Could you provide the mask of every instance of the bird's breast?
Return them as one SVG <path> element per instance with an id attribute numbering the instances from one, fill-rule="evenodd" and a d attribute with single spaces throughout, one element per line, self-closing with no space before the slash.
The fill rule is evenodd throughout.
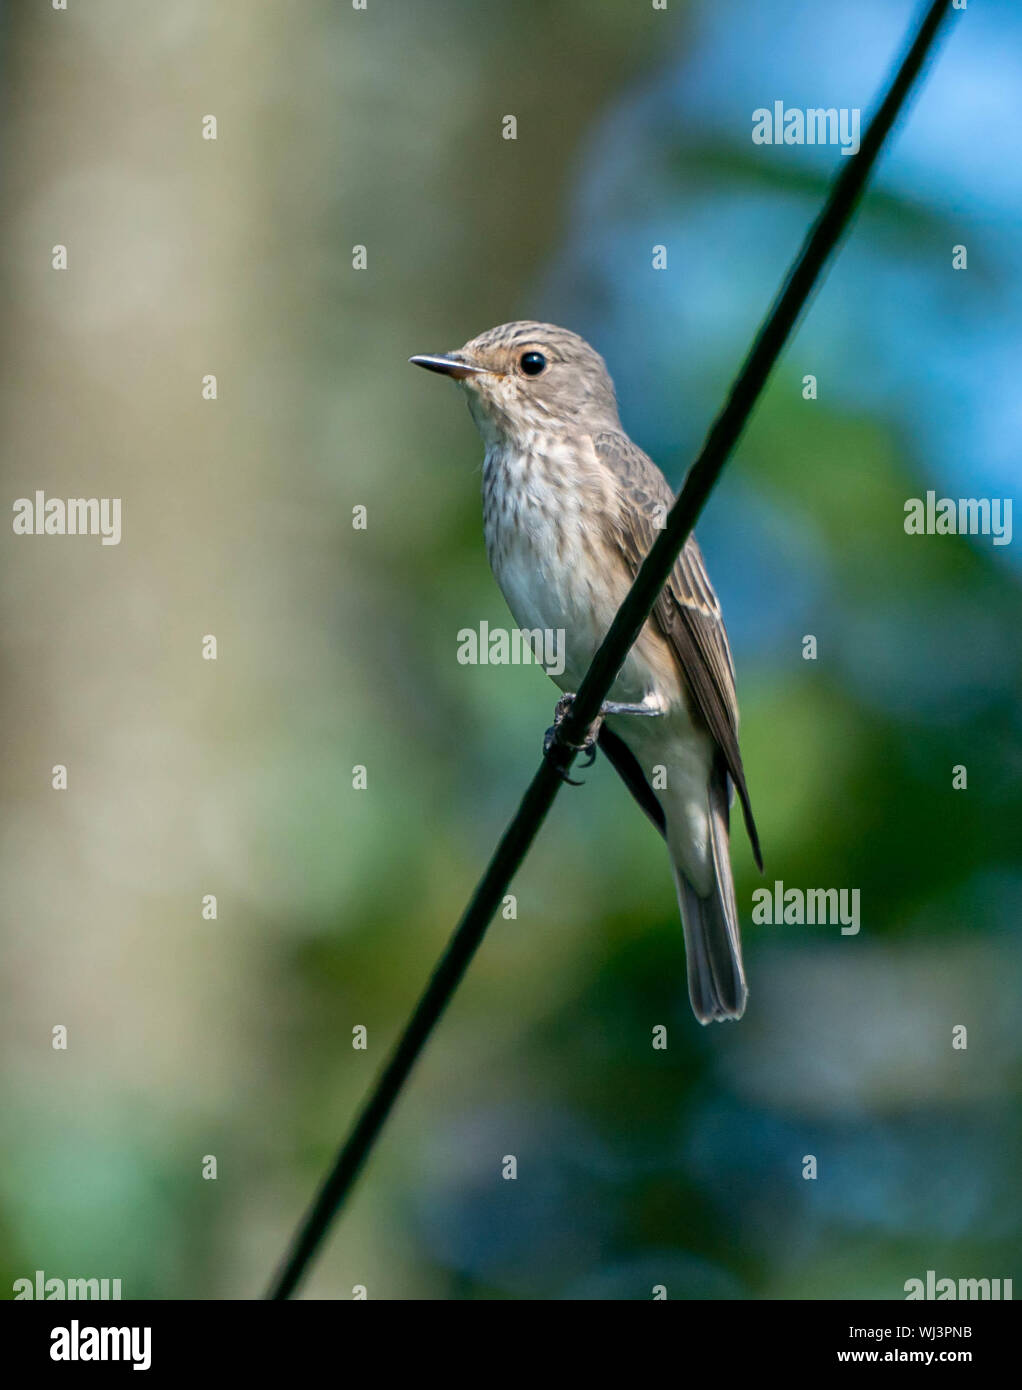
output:
<path id="1" fill-rule="evenodd" d="M 491 567 L 517 624 L 523 629 L 564 632 L 565 670 L 553 677 L 562 689 L 576 691 L 630 585 L 631 577 L 614 540 L 611 520 L 619 503 L 613 478 L 607 476 L 588 439 L 578 443 L 538 437 L 525 450 L 495 446 L 487 450 L 483 473 L 483 503 L 485 542 Z M 616 699 L 638 700 L 651 690 L 677 681 L 673 659 L 647 627 L 612 692 Z"/>

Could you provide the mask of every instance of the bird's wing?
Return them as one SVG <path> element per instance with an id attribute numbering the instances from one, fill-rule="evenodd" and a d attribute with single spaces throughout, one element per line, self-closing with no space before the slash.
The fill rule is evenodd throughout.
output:
<path id="1" fill-rule="evenodd" d="M 760 847 L 747 788 L 738 739 L 738 710 L 733 661 L 719 602 L 695 538 L 689 536 L 651 615 L 671 645 L 705 724 L 721 751 L 740 800 L 756 864 L 762 868 Z M 614 538 L 633 578 L 652 546 L 675 499 L 664 477 L 652 460 L 621 433 L 599 433 L 593 441 L 598 457 L 611 469 L 618 482 L 620 505 L 614 526 Z"/>

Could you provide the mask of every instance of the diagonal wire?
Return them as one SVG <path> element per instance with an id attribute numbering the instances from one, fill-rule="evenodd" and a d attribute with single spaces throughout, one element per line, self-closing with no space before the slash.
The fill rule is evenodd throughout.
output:
<path id="1" fill-rule="evenodd" d="M 529 849 L 577 753 L 569 744 L 578 744 L 597 715 L 764 388 L 770 374 L 850 220 L 881 149 L 916 80 L 950 8 L 952 0 L 933 0 L 855 155 L 844 163 L 820 214 L 807 236 L 689 473 L 660 535 L 652 546 L 576 694 L 574 703 L 520 803 L 390 1058 L 299 1229 L 268 1296 L 281 1301 L 293 1293 L 352 1186 L 425 1043 L 465 973 L 506 890 Z"/>

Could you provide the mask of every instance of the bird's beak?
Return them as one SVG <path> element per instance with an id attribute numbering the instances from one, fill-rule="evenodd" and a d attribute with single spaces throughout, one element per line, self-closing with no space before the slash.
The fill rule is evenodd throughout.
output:
<path id="1" fill-rule="evenodd" d="M 408 359 L 411 363 L 432 371 L 447 375 L 457 380 L 463 380 L 472 375 L 485 374 L 486 369 L 467 362 L 458 351 L 442 355 L 416 355 Z"/>

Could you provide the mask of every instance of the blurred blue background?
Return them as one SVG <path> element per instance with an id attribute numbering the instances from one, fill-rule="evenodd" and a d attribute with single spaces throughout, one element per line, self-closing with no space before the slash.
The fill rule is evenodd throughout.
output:
<path id="1" fill-rule="evenodd" d="M 480 444 L 457 392 L 406 365 L 408 354 L 452 348 L 499 321 L 536 316 L 580 331 L 606 356 L 631 433 L 678 486 L 839 164 L 836 147 L 753 145 L 751 112 L 762 105 L 872 107 L 919 9 L 903 0 L 822 6 L 803 0 L 672 0 L 667 11 L 609 0 L 302 5 L 98 0 L 86 7 L 4 11 L 1 436 L 8 496 L 123 496 L 122 545 L 8 537 L 3 549 L 6 763 L 0 1288 L 25 1274 L 122 1277 L 126 1298 L 256 1296 L 414 1002 L 535 765 L 557 693 L 536 668 L 458 665 L 458 629 L 510 622 L 483 555 L 479 499 Z M 517 920 L 497 919 L 304 1291 L 318 1297 L 536 1298 L 758 1298 L 901 1297 L 910 1277 L 1017 1277 L 1022 869 L 1019 548 L 983 537 L 905 535 L 908 497 L 1017 497 L 1022 390 L 1021 12 L 995 0 L 957 14 L 828 278 L 780 366 L 698 528 L 736 651 L 746 765 L 767 861 L 762 881 L 736 822 L 733 852 L 752 1000 L 740 1025 L 700 1029 L 690 1014 L 675 897 L 662 845 L 603 760 L 559 800 L 515 885 Z M 754 888 L 858 888 L 863 928 L 750 925 Z M 49 789 L 54 762 L 71 768 L 67 793 Z M 49 268 L 55 242 L 69 245 L 69 272 Z M 199 659 L 203 634 L 218 635 L 218 662 Z M 49 1047 L 54 1024 L 69 1026 L 68 1052 Z M 200 139 L 205 114 L 218 115 L 217 142 Z"/>

